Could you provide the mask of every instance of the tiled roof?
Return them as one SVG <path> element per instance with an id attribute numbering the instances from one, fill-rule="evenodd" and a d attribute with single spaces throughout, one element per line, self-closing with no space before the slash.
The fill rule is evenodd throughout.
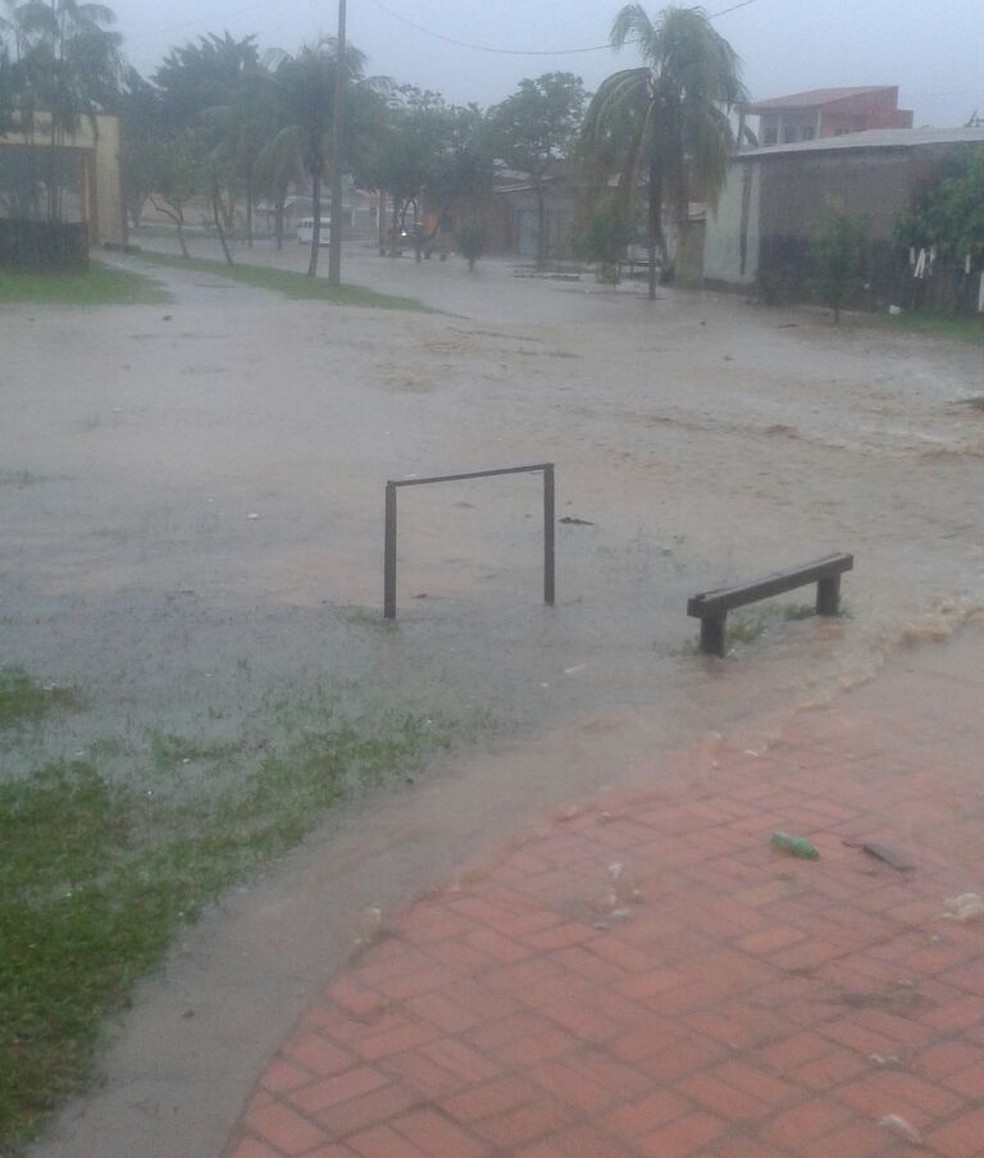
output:
<path id="1" fill-rule="evenodd" d="M 877 92 L 893 91 L 896 86 L 866 86 L 850 88 L 831 88 L 811 90 L 786 96 L 759 101 L 746 106 L 746 111 L 753 114 L 788 109 L 798 109 L 813 108 Z"/>
<path id="2" fill-rule="evenodd" d="M 965 142 L 984 146 L 984 128 L 957 128 L 877 129 L 793 143 L 743 150 L 735 155 L 740 159 L 797 153 L 835 151 L 870 148 L 911 148 L 923 146 L 946 145 Z"/>

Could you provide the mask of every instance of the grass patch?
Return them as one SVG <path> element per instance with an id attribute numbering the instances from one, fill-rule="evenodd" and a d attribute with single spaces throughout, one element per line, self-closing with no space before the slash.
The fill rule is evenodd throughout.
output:
<path id="1" fill-rule="evenodd" d="M 437 312 L 415 299 L 385 294 L 355 285 L 331 286 L 325 279 L 309 277 L 305 274 L 245 264 L 230 265 L 224 262 L 207 259 L 189 258 L 143 250 L 139 256 L 140 261 L 182 270 L 191 270 L 225 278 L 251 287 L 280 293 L 292 300 L 319 300 L 337 304 L 384 309 L 430 313 Z"/>
<path id="2" fill-rule="evenodd" d="M 93 260 L 86 271 L 44 274 L 14 271 L 0 271 L 0 302 L 45 305 L 95 306 L 129 304 L 162 304 L 173 300 L 165 288 L 152 278 L 132 271 L 109 267 Z"/>
<path id="3" fill-rule="evenodd" d="M 726 621 L 725 636 L 725 649 L 726 653 L 737 644 L 751 643 L 766 633 L 774 622 L 796 622 L 817 617 L 815 605 L 811 603 L 786 603 L 765 601 L 750 610 L 740 609 L 730 613 Z M 702 655 L 699 642 L 695 641 L 686 645 L 674 654 L 686 657 Z M 852 618 L 851 610 L 842 601 L 836 618 L 848 619 Z"/>
<path id="4" fill-rule="evenodd" d="M 80 705 L 75 693 L 68 689 L 42 686 L 30 678 L 24 670 L 18 667 L 5 667 L 0 670 L 0 731 L 15 729 L 25 724 L 36 722 L 56 708 L 76 708 Z"/>
<path id="5" fill-rule="evenodd" d="M 906 312 L 896 316 L 879 315 L 876 323 L 878 328 L 909 334 L 951 338 L 977 344 L 984 344 L 984 320 L 980 317 L 958 317 L 932 312 Z"/>
<path id="6" fill-rule="evenodd" d="M 157 732 L 149 734 L 151 769 L 198 760 L 241 761 L 230 787 L 216 788 L 208 775 L 178 791 L 157 792 L 101 773 L 98 762 L 109 749 L 104 737 L 81 760 L 46 763 L 29 776 L 0 783 L 0 1074 L 0 1154 L 11 1154 L 33 1137 L 67 1096 L 90 1084 L 106 1017 L 128 1006 L 135 983 L 159 962 L 180 928 L 225 889 L 300 841 L 333 807 L 365 787 L 417 768 L 428 755 L 449 743 L 449 729 L 424 717 L 396 715 L 374 722 L 344 719 L 320 702 L 297 714 L 286 739 L 252 762 L 244 750 Z M 4 678 L 13 718 L 35 718 L 46 710 L 48 695 L 20 673 Z"/>

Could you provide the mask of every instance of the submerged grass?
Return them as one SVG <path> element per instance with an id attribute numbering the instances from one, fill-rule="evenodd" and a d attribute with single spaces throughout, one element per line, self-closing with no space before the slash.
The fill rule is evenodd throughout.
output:
<path id="1" fill-rule="evenodd" d="M 40 720 L 56 708 L 73 708 L 79 706 L 78 696 L 69 689 L 38 685 L 21 667 L 10 666 L 0 669 L 0 733 Z"/>
<path id="2" fill-rule="evenodd" d="M 167 290 L 152 278 L 132 271 L 108 267 L 93 260 L 85 272 L 35 273 L 0 270 L 0 302 L 45 305 L 95 306 L 130 304 L 163 304 L 172 300 Z"/>
<path id="3" fill-rule="evenodd" d="M 298 843 L 334 806 L 362 788 L 418 766 L 429 753 L 448 743 L 449 729 L 418 716 L 393 717 L 380 726 L 339 718 L 319 704 L 278 750 L 251 764 L 248 753 L 159 732 L 150 735 L 151 768 L 195 758 L 242 762 L 238 778 L 224 789 L 157 793 L 103 774 L 97 764 L 105 742 L 93 746 L 84 759 L 43 763 L 31 776 L 0 781 L 0 945 L 0 1155 L 11 1155 L 37 1132 L 62 1100 L 90 1083 L 106 1017 L 128 1006 L 136 982 L 158 963 L 179 929 L 219 893 L 269 859 Z M 35 720 L 47 710 L 50 695 L 20 671 L 5 675 L 0 700 L 11 721 Z"/>
<path id="4" fill-rule="evenodd" d="M 436 312 L 416 299 L 385 294 L 355 285 L 332 286 L 323 278 L 311 277 L 300 273 L 246 264 L 230 264 L 210 259 L 188 258 L 151 251 L 142 251 L 139 257 L 139 261 L 182 270 L 192 270 L 225 278 L 251 287 L 278 292 L 293 300 L 319 300 L 344 305 L 360 306 L 383 309 L 430 313 Z"/>

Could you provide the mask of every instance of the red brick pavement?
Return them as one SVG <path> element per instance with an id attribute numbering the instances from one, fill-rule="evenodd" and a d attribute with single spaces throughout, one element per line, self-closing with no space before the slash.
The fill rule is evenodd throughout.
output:
<path id="1" fill-rule="evenodd" d="M 392 921 L 303 1016 L 261 1078 L 228 1144 L 227 1158 L 480 1158 L 603 1158 L 636 1155 L 724 1158 L 860 1158 L 916 1152 L 954 1158 L 984 1155 L 984 922 L 944 919 L 943 899 L 969 891 L 984 893 L 984 731 L 980 636 L 976 649 L 922 648 L 869 687 L 788 721 L 779 740 L 760 754 L 724 744 L 698 790 L 683 787 L 670 759 L 654 763 L 653 783 L 681 785 L 578 811 L 533 836 L 462 887 L 422 900 Z M 808 835 L 822 853 L 817 861 L 790 860 L 769 846 L 774 828 Z M 865 840 L 904 850 L 917 865 L 901 872 L 854 847 Z"/>

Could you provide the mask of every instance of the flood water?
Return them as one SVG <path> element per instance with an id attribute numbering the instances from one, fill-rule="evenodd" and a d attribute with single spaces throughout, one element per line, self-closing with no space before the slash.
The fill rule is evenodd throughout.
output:
<path id="1" fill-rule="evenodd" d="M 424 300 L 446 313 L 398 313 L 287 301 L 201 275 L 152 270 L 173 289 L 174 305 L 84 311 L 9 309 L 0 320 L 4 353 L 1 499 L 4 515 L 3 655 L 44 680 L 84 687 L 91 709 L 52 742 L 83 747 L 89 736 L 153 726 L 184 734 L 228 735 L 265 727 L 265 704 L 319 688 L 355 705 L 395 705 L 477 722 L 495 736 L 624 708 L 639 709 L 670 745 L 764 708 L 821 700 L 841 685 L 865 679 L 905 637 L 945 632 L 984 601 L 984 524 L 979 498 L 984 460 L 984 347 L 908 336 L 806 312 L 786 315 L 731 297 L 666 290 L 651 304 L 640 286 L 530 279 L 505 263 L 413 263 L 355 250 L 347 256 L 346 278 Z M 854 552 L 855 570 L 843 578 L 843 619 L 794 618 L 813 590 L 731 616 L 738 635 L 725 662 L 695 656 L 697 623 L 684 615 L 688 595 L 836 551 Z M 553 461 L 557 474 L 557 606 L 542 605 L 542 487 L 535 473 L 400 490 L 398 621 L 381 621 L 383 498 L 385 480 Z M 259 259 L 299 265 L 302 254 L 256 251 Z"/>

